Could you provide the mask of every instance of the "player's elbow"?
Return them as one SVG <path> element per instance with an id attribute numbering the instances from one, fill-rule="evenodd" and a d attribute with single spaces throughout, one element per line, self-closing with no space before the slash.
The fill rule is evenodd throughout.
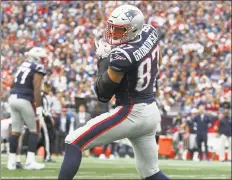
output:
<path id="1" fill-rule="evenodd" d="M 113 95 L 114 95 L 116 87 L 117 88 L 119 84 L 120 83 L 116 83 L 111 80 L 107 72 L 107 70 L 102 76 L 98 78 L 95 84 L 95 91 L 97 95 L 99 101 L 103 102 L 104 103 L 109 102 Z"/>

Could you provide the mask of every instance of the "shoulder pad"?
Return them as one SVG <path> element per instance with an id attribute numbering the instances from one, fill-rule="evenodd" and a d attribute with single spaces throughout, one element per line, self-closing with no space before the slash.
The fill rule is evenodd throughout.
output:
<path id="1" fill-rule="evenodd" d="M 147 33 L 150 32 L 150 33 L 153 32 L 159 39 L 159 35 L 157 29 L 152 26 L 153 25 L 148 24 L 144 24 L 142 31 L 147 32 Z"/>
<path id="2" fill-rule="evenodd" d="M 115 48 L 111 51 L 110 56 L 110 67 L 114 70 L 118 72 L 126 72 L 131 68 L 133 64 L 132 59 L 128 53 L 123 49 L 118 47 L 116 48 Z"/>
<path id="3" fill-rule="evenodd" d="M 45 68 L 44 69 L 44 65 L 38 64 L 36 64 L 35 68 L 35 72 L 40 73 L 43 75 L 46 75 L 47 72 Z"/>

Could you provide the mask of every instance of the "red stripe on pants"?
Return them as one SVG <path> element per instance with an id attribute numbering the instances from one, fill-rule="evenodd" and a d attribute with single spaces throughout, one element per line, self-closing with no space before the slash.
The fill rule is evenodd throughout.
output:
<path id="1" fill-rule="evenodd" d="M 130 106 L 129 110 L 126 115 L 122 118 L 123 119 L 109 127 L 100 133 L 96 135 L 96 136 L 89 140 L 83 145 L 82 146 L 80 149 L 82 151 L 83 150 L 85 146 L 98 137 L 102 134 L 106 132 L 107 131 L 108 131 L 116 126 L 125 120 L 128 116 L 132 110 L 133 106 L 134 105 Z"/>

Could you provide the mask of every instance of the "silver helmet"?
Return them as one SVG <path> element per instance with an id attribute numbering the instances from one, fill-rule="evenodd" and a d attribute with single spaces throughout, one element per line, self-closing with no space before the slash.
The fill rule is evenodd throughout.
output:
<path id="1" fill-rule="evenodd" d="M 142 12 L 136 7 L 132 5 L 122 5 L 114 9 L 109 18 L 107 22 L 106 28 L 104 32 L 104 37 L 105 41 L 112 45 L 116 45 L 126 43 L 135 39 L 141 32 L 143 27 L 144 21 L 144 16 Z"/>

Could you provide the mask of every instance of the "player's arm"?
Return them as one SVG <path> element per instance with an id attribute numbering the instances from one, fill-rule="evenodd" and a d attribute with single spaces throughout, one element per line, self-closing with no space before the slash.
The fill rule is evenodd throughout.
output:
<path id="1" fill-rule="evenodd" d="M 108 69 L 109 56 L 111 49 L 111 45 L 110 45 L 107 43 L 103 41 L 105 40 L 101 39 L 99 41 L 95 41 L 96 49 L 97 47 L 96 54 L 96 55 L 98 59 L 97 68 L 98 66 L 98 76 L 102 76 L 104 72 Z"/>
<path id="2" fill-rule="evenodd" d="M 35 73 L 34 76 L 33 80 L 34 90 L 34 94 L 35 106 L 37 107 L 41 107 L 42 103 L 41 105 L 41 87 L 42 81 L 44 76 L 43 75 L 39 73 Z"/>
<path id="3" fill-rule="evenodd" d="M 98 77 L 96 82 L 95 85 L 95 90 L 98 97 L 99 101 L 103 102 L 107 102 L 110 101 L 110 100 L 115 93 L 115 91 L 119 85 L 124 76 L 124 73 L 128 71 L 128 70 L 131 66 L 132 63 L 128 54 L 120 49 L 119 48 L 115 48 L 111 53 L 109 57 L 109 65 L 107 71 L 104 72 L 102 76 Z"/>
<path id="4" fill-rule="evenodd" d="M 103 102 L 107 102 L 110 101 L 110 100 L 115 93 L 115 89 L 117 88 L 121 81 L 124 75 L 124 73 L 122 72 L 117 72 L 113 70 L 113 69 L 109 67 L 103 74 L 103 75 L 98 78 L 95 85 L 95 90 L 98 97 L 99 101 Z"/>
<path id="5" fill-rule="evenodd" d="M 155 96 L 158 97 L 160 96 L 160 91 L 158 87 L 158 76 L 155 83 L 156 92 L 155 90 Z M 158 74 L 160 70 L 160 66 L 162 65 L 162 57 L 161 50 L 159 50 L 159 54 L 158 65 Z"/>
<path id="6" fill-rule="evenodd" d="M 42 116 L 42 110 L 43 112 L 41 105 L 42 107 L 41 100 L 41 86 L 43 78 L 46 74 L 47 73 L 46 70 L 45 70 L 43 65 L 39 64 L 35 64 L 35 68 L 34 66 L 35 73 L 33 78 L 34 94 L 34 98 L 36 109 L 36 113 L 37 115 L 41 120 Z"/>

